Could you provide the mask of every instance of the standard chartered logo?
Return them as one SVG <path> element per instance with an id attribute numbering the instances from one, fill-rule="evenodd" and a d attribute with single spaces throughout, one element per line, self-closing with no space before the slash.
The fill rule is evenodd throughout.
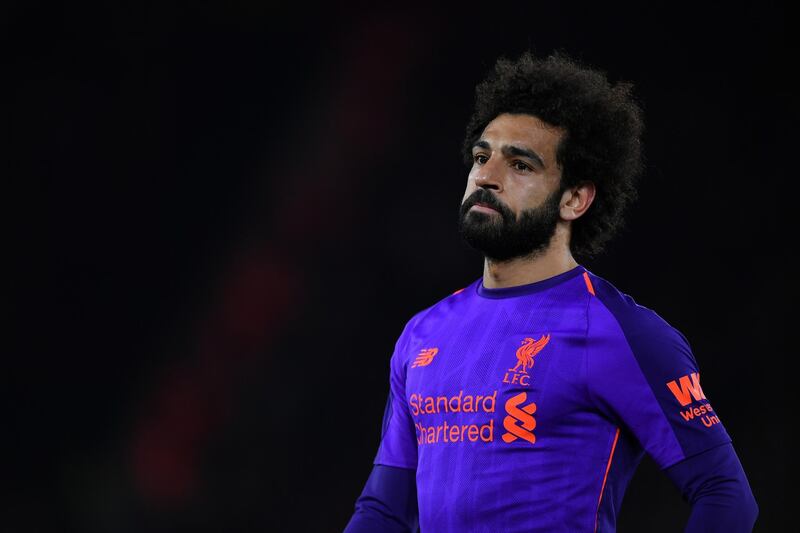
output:
<path id="1" fill-rule="evenodd" d="M 503 421 L 503 426 L 506 431 L 502 436 L 503 442 L 510 443 L 520 438 L 534 445 L 536 439 L 532 431 L 536 426 L 535 418 L 531 415 L 537 410 L 534 402 L 520 408 L 519 406 L 525 402 L 527 398 L 526 392 L 522 392 L 507 400 L 505 404 L 505 409 L 508 414 Z"/>
<path id="2" fill-rule="evenodd" d="M 478 395 L 466 394 L 461 389 L 457 395 L 449 396 L 431 396 L 418 393 L 411 394 L 408 405 L 415 422 L 418 445 L 461 443 L 466 442 L 495 442 L 494 414 L 498 391 L 494 390 L 491 394 Z M 536 440 L 532 430 L 537 426 L 533 415 L 537 408 L 534 402 L 524 405 L 527 400 L 527 392 L 521 392 L 506 401 L 504 405 L 506 415 L 503 419 L 503 426 L 506 431 L 502 436 L 502 441 L 508 444 L 521 439 L 531 444 Z"/>

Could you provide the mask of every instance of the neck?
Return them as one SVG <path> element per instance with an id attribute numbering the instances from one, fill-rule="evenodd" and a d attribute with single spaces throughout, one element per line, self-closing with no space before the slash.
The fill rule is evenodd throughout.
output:
<path id="1" fill-rule="evenodd" d="M 483 286 L 487 288 L 505 288 L 537 282 L 557 275 L 576 267 L 578 264 L 569 250 L 568 241 L 561 233 L 557 231 L 547 248 L 531 256 L 516 258 L 505 261 L 497 261 L 487 258 L 484 263 Z"/>

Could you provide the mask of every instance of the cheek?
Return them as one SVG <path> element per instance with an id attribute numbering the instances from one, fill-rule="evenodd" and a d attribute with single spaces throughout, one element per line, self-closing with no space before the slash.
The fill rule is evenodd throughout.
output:
<path id="1" fill-rule="evenodd" d="M 474 182 L 470 177 L 467 182 L 464 194 L 462 200 L 462 202 L 468 198 L 477 188 L 477 187 Z"/>
<path id="2" fill-rule="evenodd" d="M 525 186 L 518 188 L 516 196 L 519 206 L 525 208 L 534 208 L 542 205 L 543 201 L 548 197 L 549 191 L 539 183 L 535 184 L 526 184 Z"/>

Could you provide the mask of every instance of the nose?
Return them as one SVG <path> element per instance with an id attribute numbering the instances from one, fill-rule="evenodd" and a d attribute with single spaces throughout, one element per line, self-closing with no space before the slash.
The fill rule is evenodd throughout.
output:
<path id="1" fill-rule="evenodd" d="M 476 168 L 474 172 L 474 179 L 476 186 L 486 189 L 490 189 L 497 192 L 502 192 L 502 167 L 498 163 L 497 158 L 492 157 L 482 165 Z"/>

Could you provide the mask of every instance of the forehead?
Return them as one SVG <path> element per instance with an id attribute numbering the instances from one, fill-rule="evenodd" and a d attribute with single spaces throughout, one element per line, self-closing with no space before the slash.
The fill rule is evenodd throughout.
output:
<path id="1" fill-rule="evenodd" d="M 510 114 L 506 113 L 498 116 L 485 127 L 480 139 L 488 142 L 495 149 L 501 149 L 505 144 L 534 150 L 548 162 L 555 161 L 558 144 L 564 136 L 564 129 L 553 126 L 532 115 L 522 114 Z"/>

